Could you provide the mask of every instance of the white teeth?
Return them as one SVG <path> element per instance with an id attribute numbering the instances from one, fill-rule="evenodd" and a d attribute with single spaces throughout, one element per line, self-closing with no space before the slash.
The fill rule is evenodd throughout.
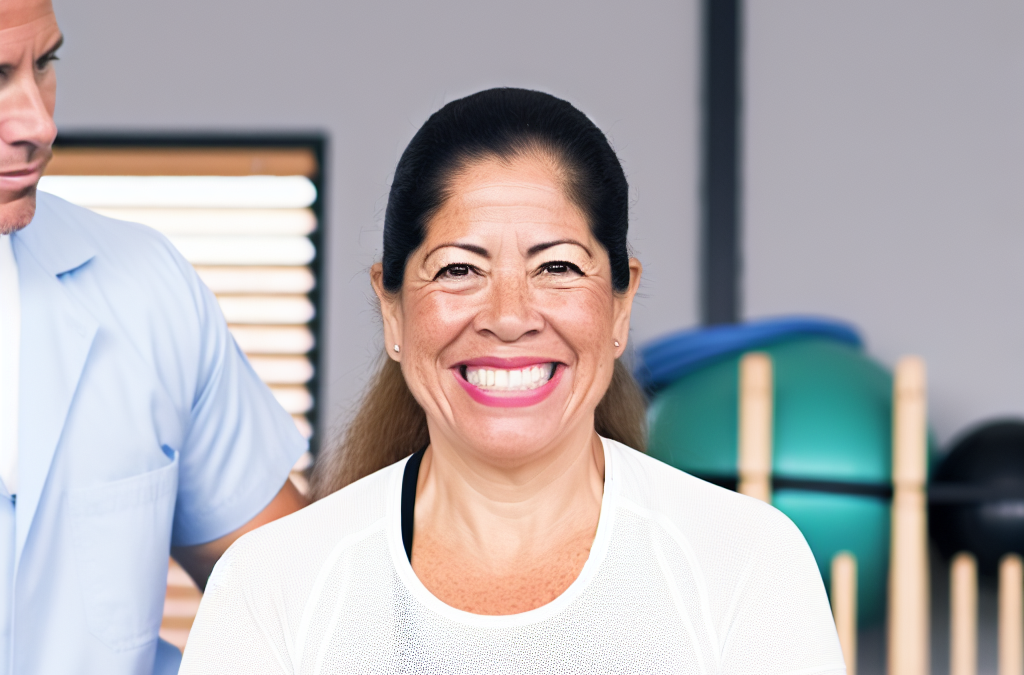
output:
<path id="1" fill-rule="evenodd" d="M 513 391 L 532 390 L 544 385 L 553 376 L 555 364 L 549 363 L 538 366 L 531 366 L 521 369 L 511 370 L 471 367 L 466 367 L 465 378 L 469 383 L 482 388 L 499 391 Z"/>

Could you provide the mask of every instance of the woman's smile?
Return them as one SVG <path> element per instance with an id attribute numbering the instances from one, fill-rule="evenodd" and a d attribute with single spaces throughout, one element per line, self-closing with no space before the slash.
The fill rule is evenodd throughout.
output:
<path id="1" fill-rule="evenodd" d="M 566 366 L 560 362 L 529 357 L 522 357 L 514 359 L 505 359 L 494 357 L 484 357 L 463 362 L 451 369 L 458 382 L 473 400 L 484 405 L 498 407 L 522 407 L 534 405 L 545 399 L 558 387 Z"/>

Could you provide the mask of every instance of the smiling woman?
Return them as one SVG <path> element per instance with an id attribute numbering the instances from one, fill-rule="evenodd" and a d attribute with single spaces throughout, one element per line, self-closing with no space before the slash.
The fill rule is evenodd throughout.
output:
<path id="1" fill-rule="evenodd" d="M 617 359 L 626 349 L 630 306 L 640 277 L 640 263 L 627 255 L 628 186 L 620 164 L 603 134 L 579 110 L 551 96 L 518 90 L 492 90 L 453 103 L 432 117 L 409 144 L 396 171 L 386 212 L 383 261 L 372 269 L 374 286 L 382 302 L 388 356 L 339 447 L 323 456 L 314 475 L 314 492 L 321 497 L 423 449 L 441 430 L 428 431 L 429 412 L 444 407 L 434 395 L 458 385 L 476 402 L 501 407 L 522 407 L 530 428 L 548 443 L 561 443 L 572 429 L 564 423 L 584 409 L 581 427 L 642 451 L 645 446 L 645 401 L 629 372 Z M 519 448 L 520 429 L 510 411 L 476 419 L 457 404 L 468 403 L 464 395 L 453 398 L 452 414 L 461 414 L 478 433 L 485 433 L 481 420 L 512 427 L 499 435 L 510 448 Z M 455 339 L 437 334 L 442 327 L 463 335 L 442 351 L 444 359 L 468 349 L 472 355 L 431 374 L 419 361 L 437 348 L 422 341 Z M 507 391 L 526 366 L 548 374 L 541 386 L 515 396 Z M 536 410 L 533 405 L 555 391 L 568 367 L 574 377 L 558 393 L 572 397 L 573 410 L 564 409 L 568 398 Z M 564 355 L 581 337 L 600 343 L 573 356 Z M 518 107 L 519 119 L 500 119 L 509 107 Z M 562 426 L 562 434 L 538 427 L 541 421 Z M 562 354 L 566 361 L 540 360 L 545 352 Z M 478 367 L 486 379 L 475 383 L 467 378 Z M 557 419 L 546 416 L 560 404 L 564 407 Z M 391 334 L 406 330 L 408 337 Z"/>
<path id="2" fill-rule="evenodd" d="M 242 539 L 221 561 L 210 582 L 184 656 L 182 673 L 460 672 L 843 673 L 844 667 L 823 587 L 808 547 L 792 523 L 766 504 L 714 487 L 644 456 L 644 399 L 619 360 L 628 342 L 631 305 L 639 284 L 642 265 L 627 254 L 628 188 L 619 162 L 602 132 L 580 111 L 549 94 L 498 88 L 452 102 L 433 115 L 411 141 L 396 170 L 385 218 L 384 257 L 370 272 L 383 317 L 386 358 L 339 446 L 321 457 L 313 477 L 318 504 Z"/>

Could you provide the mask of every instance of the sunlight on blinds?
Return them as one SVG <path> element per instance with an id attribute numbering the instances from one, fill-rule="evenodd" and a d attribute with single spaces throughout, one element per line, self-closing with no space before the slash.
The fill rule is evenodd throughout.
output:
<path id="1" fill-rule="evenodd" d="M 314 396 L 308 385 L 316 375 L 309 354 L 316 346 L 311 324 L 317 313 L 310 296 L 318 283 L 311 265 L 318 254 L 311 236 L 319 227 L 312 207 L 317 198 L 317 186 L 306 175 L 203 175 L 209 166 L 233 174 L 244 173 L 247 168 L 301 168 L 315 174 L 316 163 L 294 152 L 288 157 L 268 155 L 270 161 L 260 164 L 261 151 L 194 149 L 127 150 L 123 148 L 57 149 L 50 173 L 41 179 L 40 189 L 116 219 L 142 223 L 163 233 L 190 263 L 217 297 L 230 330 L 253 367 L 307 438 L 314 431 L 306 415 L 314 408 Z M 159 175 L 160 169 L 170 167 L 172 175 Z M 72 169 L 65 175 L 58 173 L 62 167 Z M 98 173 L 111 175 L 90 175 L 93 167 Z M 123 168 L 125 176 L 114 173 Z"/>
<path id="2" fill-rule="evenodd" d="M 196 270 L 205 284 L 216 293 L 295 293 L 302 294 L 310 292 L 315 286 L 315 277 L 307 267 L 276 267 L 249 268 L 201 266 L 196 265 Z"/>
<path id="3" fill-rule="evenodd" d="M 40 180 L 39 188 L 77 204 L 93 207 L 188 208 L 298 208 L 309 207 L 315 202 L 317 194 L 314 184 L 306 176 L 216 176 L 206 175 L 184 176 L 47 175 Z"/>

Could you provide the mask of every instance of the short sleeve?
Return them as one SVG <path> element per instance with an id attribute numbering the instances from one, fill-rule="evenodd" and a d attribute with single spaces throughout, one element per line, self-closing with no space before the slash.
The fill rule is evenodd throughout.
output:
<path id="1" fill-rule="evenodd" d="M 287 479 L 291 468 L 308 446 L 292 420 L 253 370 L 231 335 L 214 296 L 189 266 L 184 272 L 189 275 L 199 319 L 198 369 L 195 392 L 179 457 L 180 461 L 179 486 L 172 538 L 173 546 L 187 546 L 209 542 L 236 530 L 257 515 L 272 501 Z"/>
<path id="2" fill-rule="evenodd" d="M 827 595 L 812 554 L 802 535 L 793 523 L 779 512 L 773 510 L 766 526 L 761 532 L 756 549 L 735 592 L 728 631 L 723 641 L 722 672 L 731 675 L 843 675 L 846 670 Z"/>

